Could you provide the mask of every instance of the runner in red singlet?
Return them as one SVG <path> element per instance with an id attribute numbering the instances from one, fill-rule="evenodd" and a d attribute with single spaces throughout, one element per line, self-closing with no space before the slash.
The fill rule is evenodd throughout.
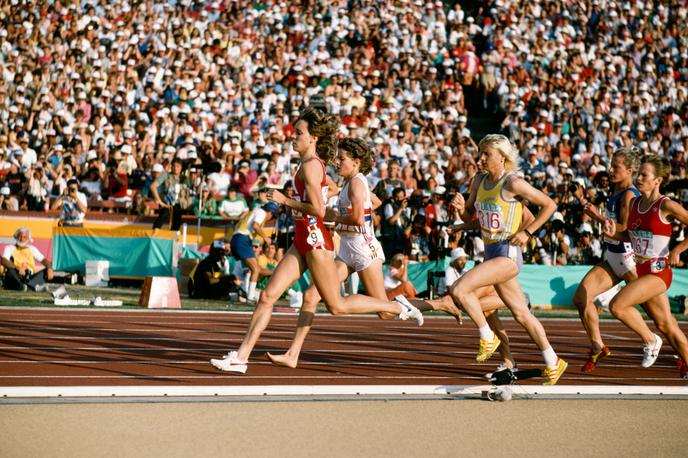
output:
<path id="1" fill-rule="evenodd" d="M 397 301 L 391 302 L 357 294 L 343 298 L 340 294 L 331 235 L 323 223 L 326 212 L 325 202 L 328 191 L 325 164 L 332 161 L 337 151 L 336 136 L 339 124 L 336 118 L 312 107 L 308 107 L 301 114 L 295 125 L 295 137 L 292 148 L 300 155 L 301 162 L 294 180 L 296 193 L 292 199 L 275 190 L 269 191 L 268 198 L 276 203 L 290 207 L 295 214 L 295 235 L 294 242 L 276 268 L 260 298 L 243 341 L 238 350 L 229 352 L 223 359 L 211 359 L 211 364 L 220 370 L 242 374 L 246 372 L 249 356 L 258 339 L 269 323 L 274 303 L 306 270 L 310 270 L 311 278 L 328 309 L 333 313 L 386 313 L 396 315 L 403 320 L 412 318 L 421 326 L 423 321 L 422 313 L 402 297 L 396 297 Z"/>
<path id="2" fill-rule="evenodd" d="M 625 231 L 617 232 L 616 222 L 609 218 L 605 223 L 605 235 L 621 241 L 630 241 L 634 251 L 638 278 L 628 283 L 614 298 L 610 304 L 610 309 L 613 314 L 642 338 L 645 344 L 642 366 L 649 367 L 656 361 L 662 344 L 662 339 L 651 331 L 634 305 L 642 302 L 644 309 L 653 320 L 661 333 L 665 335 L 672 347 L 678 352 L 680 376 L 684 379 L 688 378 L 688 341 L 671 312 L 666 292 L 671 284 L 672 278 L 671 265 L 678 265 L 681 253 L 688 248 L 688 238 L 669 251 L 672 218 L 688 225 L 688 211 L 678 203 L 660 193 L 660 186 L 666 182 L 670 172 L 670 164 L 666 159 L 658 156 L 646 156 L 643 160 L 636 182 L 641 195 L 632 201 Z"/>

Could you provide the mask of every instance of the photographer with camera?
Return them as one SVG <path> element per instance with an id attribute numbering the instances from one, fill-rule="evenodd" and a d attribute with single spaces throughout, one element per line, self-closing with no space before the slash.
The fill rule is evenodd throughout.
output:
<path id="1" fill-rule="evenodd" d="M 88 205 L 86 196 L 79 191 L 79 184 L 77 179 L 73 178 L 68 181 L 63 194 L 53 202 L 51 209 L 54 210 L 61 209 L 60 218 L 58 224 L 62 226 L 77 227 L 83 226 L 83 222 Z"/>
<path id="2" fill-rule="evenodd" d="M 179 230 L 181 223 L 181 214 L 192 205 L 193 201 L 188 185 L 182 175 L 182 169 L 183 167 L 181 158 L 172 159 L 171 172 L 164 172 L 155 180 L 151 186 L 151 193 L 155 202 L 159 204 L 159 215 L 154 222 L 153 229 L 157 229 L 163 227 L 163 225 L 170 224 L 170 230 L 175 231 Z"/>
<path id="3" fill-rule="evenodd" d="M 410 259 L 419 262 L 429 262 L 431 249 L 430 244 L 430 234 L 431 230 L 426 223 L 426 217 L 419 213 L 415 213 L 410 224 L 405 228 L 406 247 Z"/>
<path id="4" fill-rule="evenodd" d="M 411 210 L 409 207 L 409 200 L 406 195 L 406 191 L 402 187 L 398 187 L 393 190 L 391 198 L 388 199 L 382 210 L 382 227 L 380 240 L 386 258 L 390 259 L 399 251 L 399 247 L 404 247 L 407 245 L 404 230 L 409 225 L 411 216 Z"/>
<path id="5" fill-rule="evenodd" d="M 227 245 L 224 240 L 216 240 L 212 243 L 207 257 L 202 260 L 192 271 L 189 279 L 189 285 L 188 289 L 190 297 L 206 299 L 227 299 L 229 292 L 236 291 L 235 278 L 233 275 L 228 275 L 225 271 L 225 267 L 227 251 Z"/>
<path id="6" fill-rule="evenodd" d="M 439 186 L 433 191 L 432 202 L 425 206 L 424 210 L 426 219 L 426 224 L 430 231 L 429 235 L 430 241 L 430 260 L 442 259 L 445 255 L 446 243 L 445 239 L 446 233 L 443 229 L 447 224 L 449 219 L 449 215 L 446 204 L 447 200 L 445 196 L 446 190 L 443 186 Z"/>

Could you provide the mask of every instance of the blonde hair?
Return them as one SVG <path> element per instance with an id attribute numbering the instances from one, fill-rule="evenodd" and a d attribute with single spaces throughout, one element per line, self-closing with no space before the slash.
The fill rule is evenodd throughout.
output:
<path id="1" fill-rule="evenodd" d="M 613 154 L 612 159 L 616 157 L 620 157 L 622 159 L 624 166 L 630 170 L 634 175 L 639 169 L 641 164 L 642 152 L 639 148 L 635 147 L 623 147 L 616 150 Z"/>
<path id="2" fill-rule="evenodd" d="M 514 145 L 510 141 L 507 137 L 501 134 L 488 134 L 479 142 L 479 151 L 483 151 L 484 147 L 489 147 L 495 149 L 504 157 L 505 161 L 504 167 L 507 172 L 515 172 L 519 170 L 518 163 L 518 152 Z"/>

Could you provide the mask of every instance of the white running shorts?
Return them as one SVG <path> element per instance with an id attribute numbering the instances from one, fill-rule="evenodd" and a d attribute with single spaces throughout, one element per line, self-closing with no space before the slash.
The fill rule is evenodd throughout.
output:
<path id="1" fill-rule="evenodd" d="M 635 269 L 635 261 L 633 252 L 618 253 L 607 251 L 605 256 L 607 262 L 617 276 L 621 278 L 627 273 Z"/>
<path id="2" fill-rule="evenodd" d="M 358 272 L 362 271 L 369 267 L 374 260 L 379 259 L 385 261 L 384 254 L 381 245 L 378 240 L 374 237 L 367 241 L 363 235 L 341 235 L 339 250 L 337 256 L 340 259 L 348 266 Z"/>

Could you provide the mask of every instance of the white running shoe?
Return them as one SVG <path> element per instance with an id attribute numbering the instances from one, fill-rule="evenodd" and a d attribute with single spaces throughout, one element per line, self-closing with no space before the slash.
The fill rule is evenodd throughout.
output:
<path id="1" fill-rule="evenodd" d="M 422 326 L 424 322 L 422 312 L 414 306 L 402 295 L 395 296 L 395 301 L 401 305 L 403 309 L 398 318 L 401 320 L 413 319 L 418 326 Z"/>
<path id="2" fill-rule="evenodd" d="M 654 344 L 646 345 L 643 348 L 644 356 L 641 364 L 643 368 L 648 368 L 652 366 L 655 362 L 658 356 L 663 343 L 661 337 L 655 334 L 655 339 L 656 339 Z"/>
<path id="3" fill-rule="evenodd" d="M 236 373 L 245 374 L 247 367 L 247 362 L 238 360 L 238 355 L 236 351 L 231 351 L 221 359 L 211 359 L 210 362 L 214 367 L 223 371 Z"/>

